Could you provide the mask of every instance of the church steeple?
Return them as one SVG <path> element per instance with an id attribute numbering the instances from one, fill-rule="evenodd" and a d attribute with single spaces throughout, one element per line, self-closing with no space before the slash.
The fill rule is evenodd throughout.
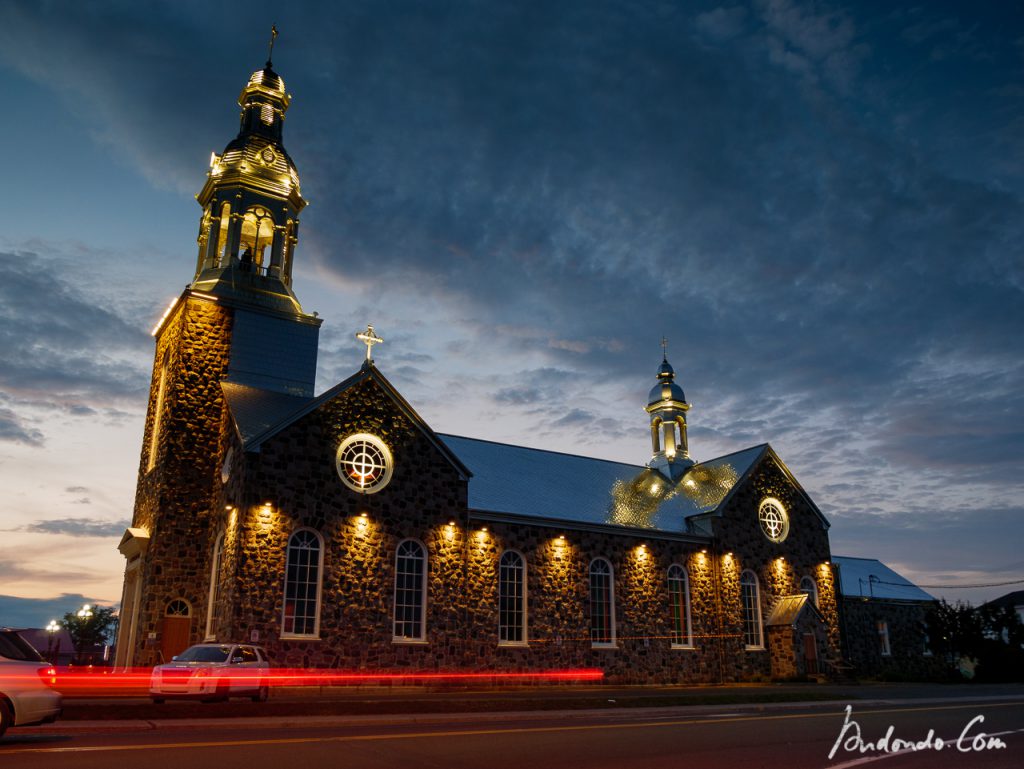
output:
<path id="1" fill-rule="evenodd" d="M 663 359 L 657 373 L 657 382 L 649 393 L 648 404 L 645 409 L 650 416 L 653 455 L 647 466 L 661 471 L 670 478 L 675 479 L 695 463 L 688 451 L 686 414 L 690 406 L 681 387 L 676 383 L 674 370 L 667 360 L 667 341 L 662 339 Z"/>
<path id="2" fill-rule="evenodd" d="M 239 132 L 220 155 L 212 154 L 206 182 L 196 198 L 203 209 L 198 240 L 199 250 L 193 289 L 263 305 L 271 309 L 300 314 L 302 309 L 292 291 L 293 258 L 298 238 L 298 216 L 306 204 L 301 194 L 298 172 L 282 143 L 282 127 L 291 98 L 269 59 L 264 67 L 252 73 L 238 100 L 241 110 Z"/>

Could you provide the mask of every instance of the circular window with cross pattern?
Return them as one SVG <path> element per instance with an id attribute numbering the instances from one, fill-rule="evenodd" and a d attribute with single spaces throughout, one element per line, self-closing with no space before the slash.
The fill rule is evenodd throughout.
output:
<path id="1" fill-rule="evenodd" d="M 759 508 L 758 517 L 762 531 L 769 540 L 776 543 L 780 543 L 785 540 L 789 532 L 789 519 L 785 508 L 779 500 L 772 498 L 765 498 L 761 503 Z"/>
<path id="2" fill-rule="evenodd" d="M 336 466 L 339 476 L 348 487 L 360 493 L 369 494 L 376 493 L 385 487 L 391 479 L 393 468 L 392 456 L 386 444 L 376 436 L 364 432 L 347 437 L 338 448 L 336 456 Z"/>

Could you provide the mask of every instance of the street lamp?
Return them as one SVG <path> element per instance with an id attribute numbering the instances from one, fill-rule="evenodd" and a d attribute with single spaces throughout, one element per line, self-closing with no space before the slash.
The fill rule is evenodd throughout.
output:
<path id="1" fill-rule="evenodd" d="M 56 633 L 60 630 L 60 626 L 55 619 L 51 619 L 49 623 L 45 628 L 48 634 L 48 643 L 47 658 L 51 663 L 55 663 L 54 654 L 54 638 Z"/>
<path id="2" fill-rule="evenodd" d="M 82 608 L 77 612 L 77 616 L 83 619 L 87 619 L 93 616 L 90 604 L 84 604 Z"/>

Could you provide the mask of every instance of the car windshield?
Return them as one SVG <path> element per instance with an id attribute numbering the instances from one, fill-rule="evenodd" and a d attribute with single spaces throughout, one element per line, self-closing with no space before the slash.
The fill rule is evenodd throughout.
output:
<path id="1" fill-rule="evenodd" d="M 195 662 L 225 662 L 232 647 L 225 645 L 219 646 L 194 646 L 187 649 L 176 657 L 176 661 Z"/>
<path id="2" fill-rule="evenodd" d="M 0 632 L 0 655 L 9 659 L 23 661 L 40 662 L 44 661 L 38 652 L 15 632 L 6 630 Z"/>

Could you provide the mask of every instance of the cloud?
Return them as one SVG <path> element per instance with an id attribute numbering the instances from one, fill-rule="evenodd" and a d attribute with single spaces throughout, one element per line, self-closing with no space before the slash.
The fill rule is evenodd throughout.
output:
<path id="1" fill-rule="evenodd" d="M 120 536 L 126 527 L 130 525 L 130 521 L 111 521 L 86 518 L 63 518 L 59 519 L 40 520 L 21 527 L 17 530 L 26 532 L 91 537 L 109 537 Z"/>
<path id="2" fill-rule="evenodd" d="M 58 597 L 35 599 L 4 595 L 0 595 L 0 626 L 19 628 L 44 628 L 50 619 L 59 619 L 66 613 L 78 610 L 86 603 L 92 605 L 101 604 L 106 602 L 78 593 L 61 593 Z"/>
<path id="3" fill-rule="evenodd" d="M 44 431 L 27 425 L 26 413 L 34 410 L 57 411 L 78 418 L 101 416 L 117 419 L 119 403 L 140 401 L 148 380 L 148 342 L 144 333 L 107 307 L 101 299 L 87 296 L 63 274 L 63 259 L 59 256 L 20 251 L 0 253 L 0 402 L 8 404 L 0 409 L 0 439 L 41 447 L 44 441 Z"/>
<path id="4" fill-rule="evenodd" d="M 25 444 L 31 446 L 42 446 L 44 441 L 43 431 L 25 425 L 23 420 L 12 410 L 5 408 L 0 408 L 0 441 L 7 441 Z"/>

